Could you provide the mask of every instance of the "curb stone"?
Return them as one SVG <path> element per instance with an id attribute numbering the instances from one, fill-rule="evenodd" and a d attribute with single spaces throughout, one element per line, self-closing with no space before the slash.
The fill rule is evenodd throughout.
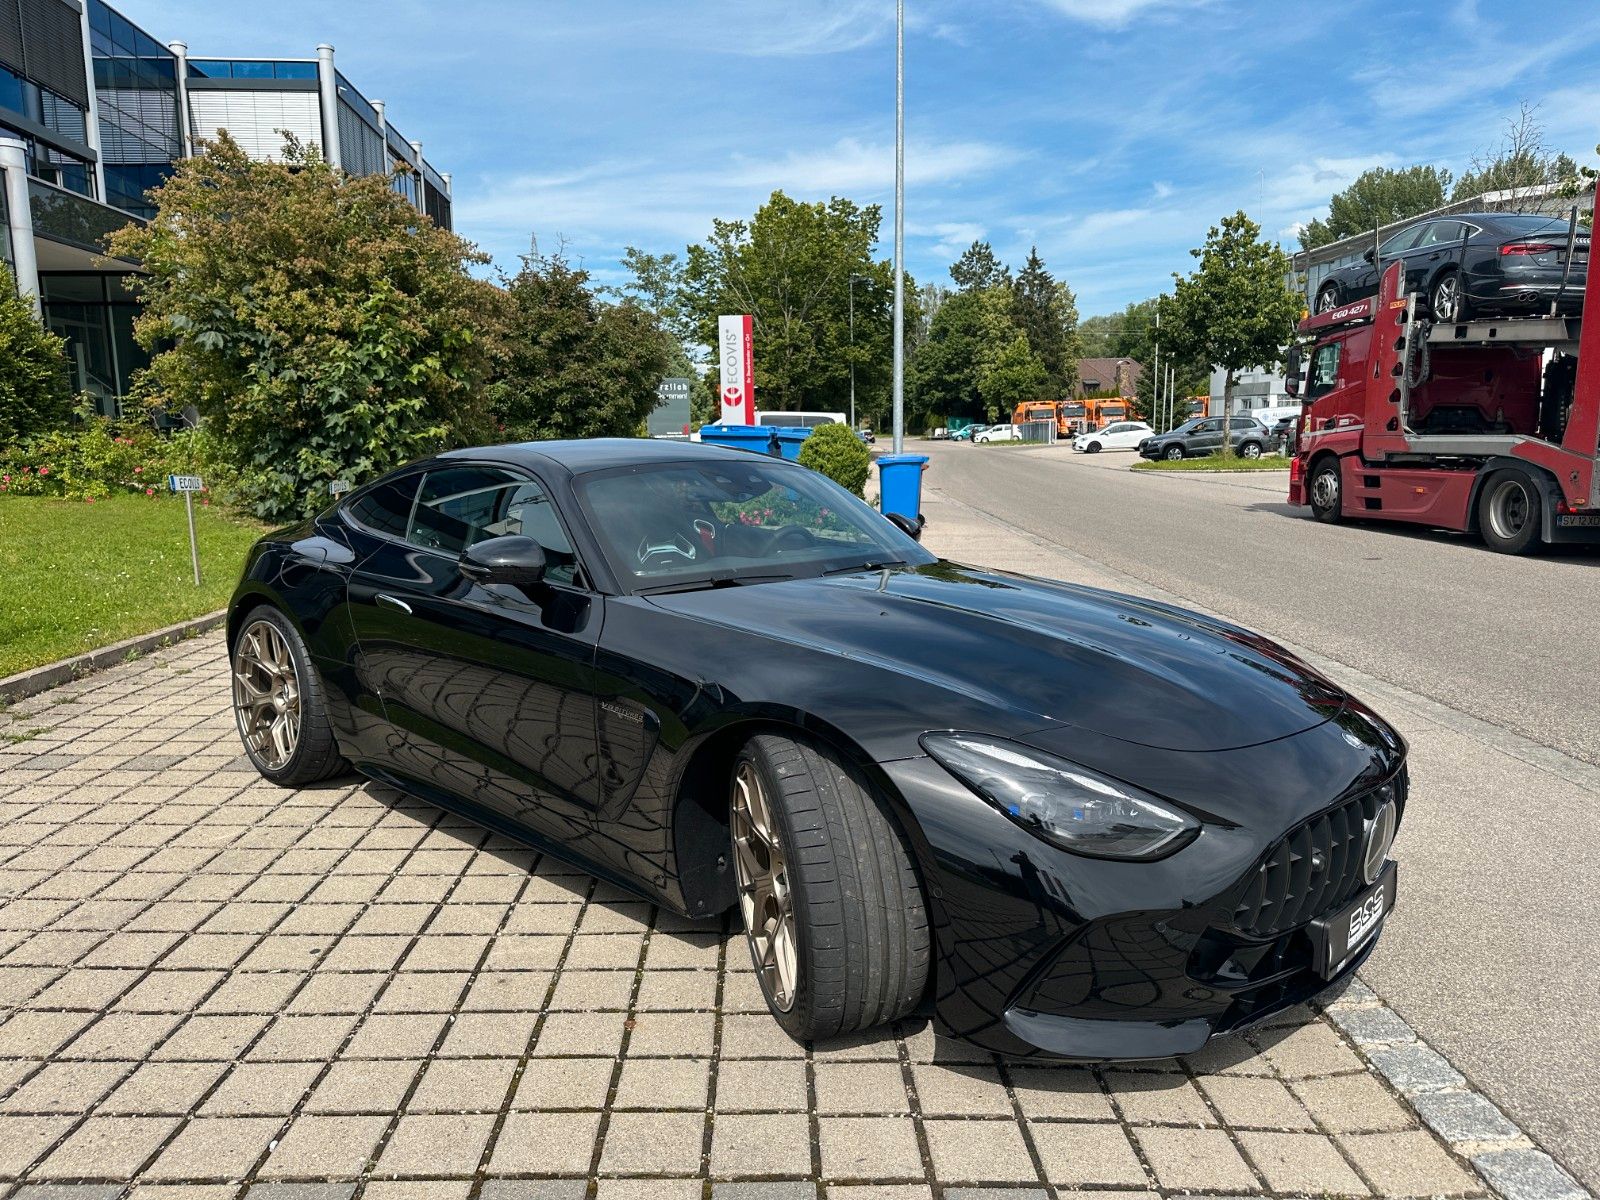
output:
<path id="1" fill-rule="evenodd" d="M 1356 981 L 1336 996 L 1325 996 L 1315 1004 L 1352 1043 L 1375 1071 L 1415 1109 L 1422 1121 L 1460 1157 L 1470 1162 L 1491 1189 L 1505 1200 L 1596 1200 L 1593 1196 L 1472 1085 L 1367 986 Z"/>
<path id="2" fill-rule="evenodd" d="M 223 624 L 226 618 L 226 610 L 218 610 L 208 614 L 114 643 L 98 649 L 0 679 L 0 704 L 13 703 L 120 663 L 128 659 L 207 632 Z"/>

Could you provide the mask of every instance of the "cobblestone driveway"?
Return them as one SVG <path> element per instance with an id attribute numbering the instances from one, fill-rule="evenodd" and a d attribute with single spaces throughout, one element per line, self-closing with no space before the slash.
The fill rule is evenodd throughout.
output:
<path id="1" fill-rule="evenodd" d="M 1483 1194 L 1484 1185 L 1371 1070 L 1334 1023 L 1301 1009 L 1251 1037 L 1140 1070 L 1001 1065 L 917 1023 L 848 1043 L 798 1047 L 765 1014 L 741 939 L 673 917 L 431 806 L 370 783 L 285 792 L 261 781 L 240 754 L 228 710 L 222 638 L 214 633 L 26 702 L 0 722 L 0 1181 L 0 1195 L 81 1200 L 117 1197 L 431 1200 L 600 1197 L 893 1198 L 1066 1195 L 1090 1192 L 1426 1196 Z M 1352 1013 L 1393 1017 L 1347 997 Z"/>

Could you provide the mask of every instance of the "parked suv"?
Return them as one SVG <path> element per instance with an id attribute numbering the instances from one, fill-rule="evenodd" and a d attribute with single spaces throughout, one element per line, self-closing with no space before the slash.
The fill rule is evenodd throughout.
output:
<path id="1" fill-rule="evenodd" d="M 1188 457 L 1201 457 L 1215 453 L 1221 449 L 1224 417 L 1205 417 L 1193 419 L 1167 432 L 1143 440 L 1138 447 L 1138 454 L 1147 459 L 1179 460 Z M 1261 457 L 1273 443 L 1272 435 L 1260 421 L 1248 416 L 1235 416 L 1227 419 L 1230 426 L 1229 443 L 1240 457 L 1254 459 Z"/>

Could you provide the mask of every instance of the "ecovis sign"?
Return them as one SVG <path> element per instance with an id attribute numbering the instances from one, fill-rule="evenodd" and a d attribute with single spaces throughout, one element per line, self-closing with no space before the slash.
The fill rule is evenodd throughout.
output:
<path id="1" fill-rule="evenodd" d="M 721 392 L 721 423 L 729 425 L 755 425 L 753 366 L 753 324 L 751 315 L 724 315 L 719 317 L 719 351 Z"/>

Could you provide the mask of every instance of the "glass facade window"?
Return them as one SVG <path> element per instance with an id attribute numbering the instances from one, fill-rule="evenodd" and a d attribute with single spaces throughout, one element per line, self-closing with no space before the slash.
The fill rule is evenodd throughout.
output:
<path id="1" fill-rule="evenodd" d="M 202 78 L 250 80 L 315 80 L 317 76 L 317 64 L 313 61 L 194 59 L 190 59 L 188 64 L 191 77 Z"/>
<path id="2" fill-rule="evenodd" d="M 89 197 L 94 197 L 94 171 L 87 161 L 45 144 L 29 135 L 0 123 L 0 136 L 16 139 L 24 144 L 26 169 L 29 175 L 58 187 Z"/>
<path id="3" fill-rule="evenodd" d="M 19 114 L 72 141 L 86 146 L 87 119 L 85 109 L 52 91 L 33 82 L 0 64 L 0 108 Z"/>
<path id="4" fill-rule="evenodd" d="M 177 87 L 176 56 L 101 0 L 88 0 L 100 139 L 108 203 L 147 219 L 155 214 L 144 194 L 168 176 L 181 151 Z"/>
<path id="5" fill-rule="evenodd" d="M 114 416 L 120 413 L 119 397 L 128 392 L 133 372 L 148 365 L 149 357 L 133 339 L 133 322 L 138 309 L 120 276 L 83 273 L 40 273 L 40 286 L 45 325 L 66 340 L 69 369 L 75 390 L 91 393 L 103 415 Z"/>

